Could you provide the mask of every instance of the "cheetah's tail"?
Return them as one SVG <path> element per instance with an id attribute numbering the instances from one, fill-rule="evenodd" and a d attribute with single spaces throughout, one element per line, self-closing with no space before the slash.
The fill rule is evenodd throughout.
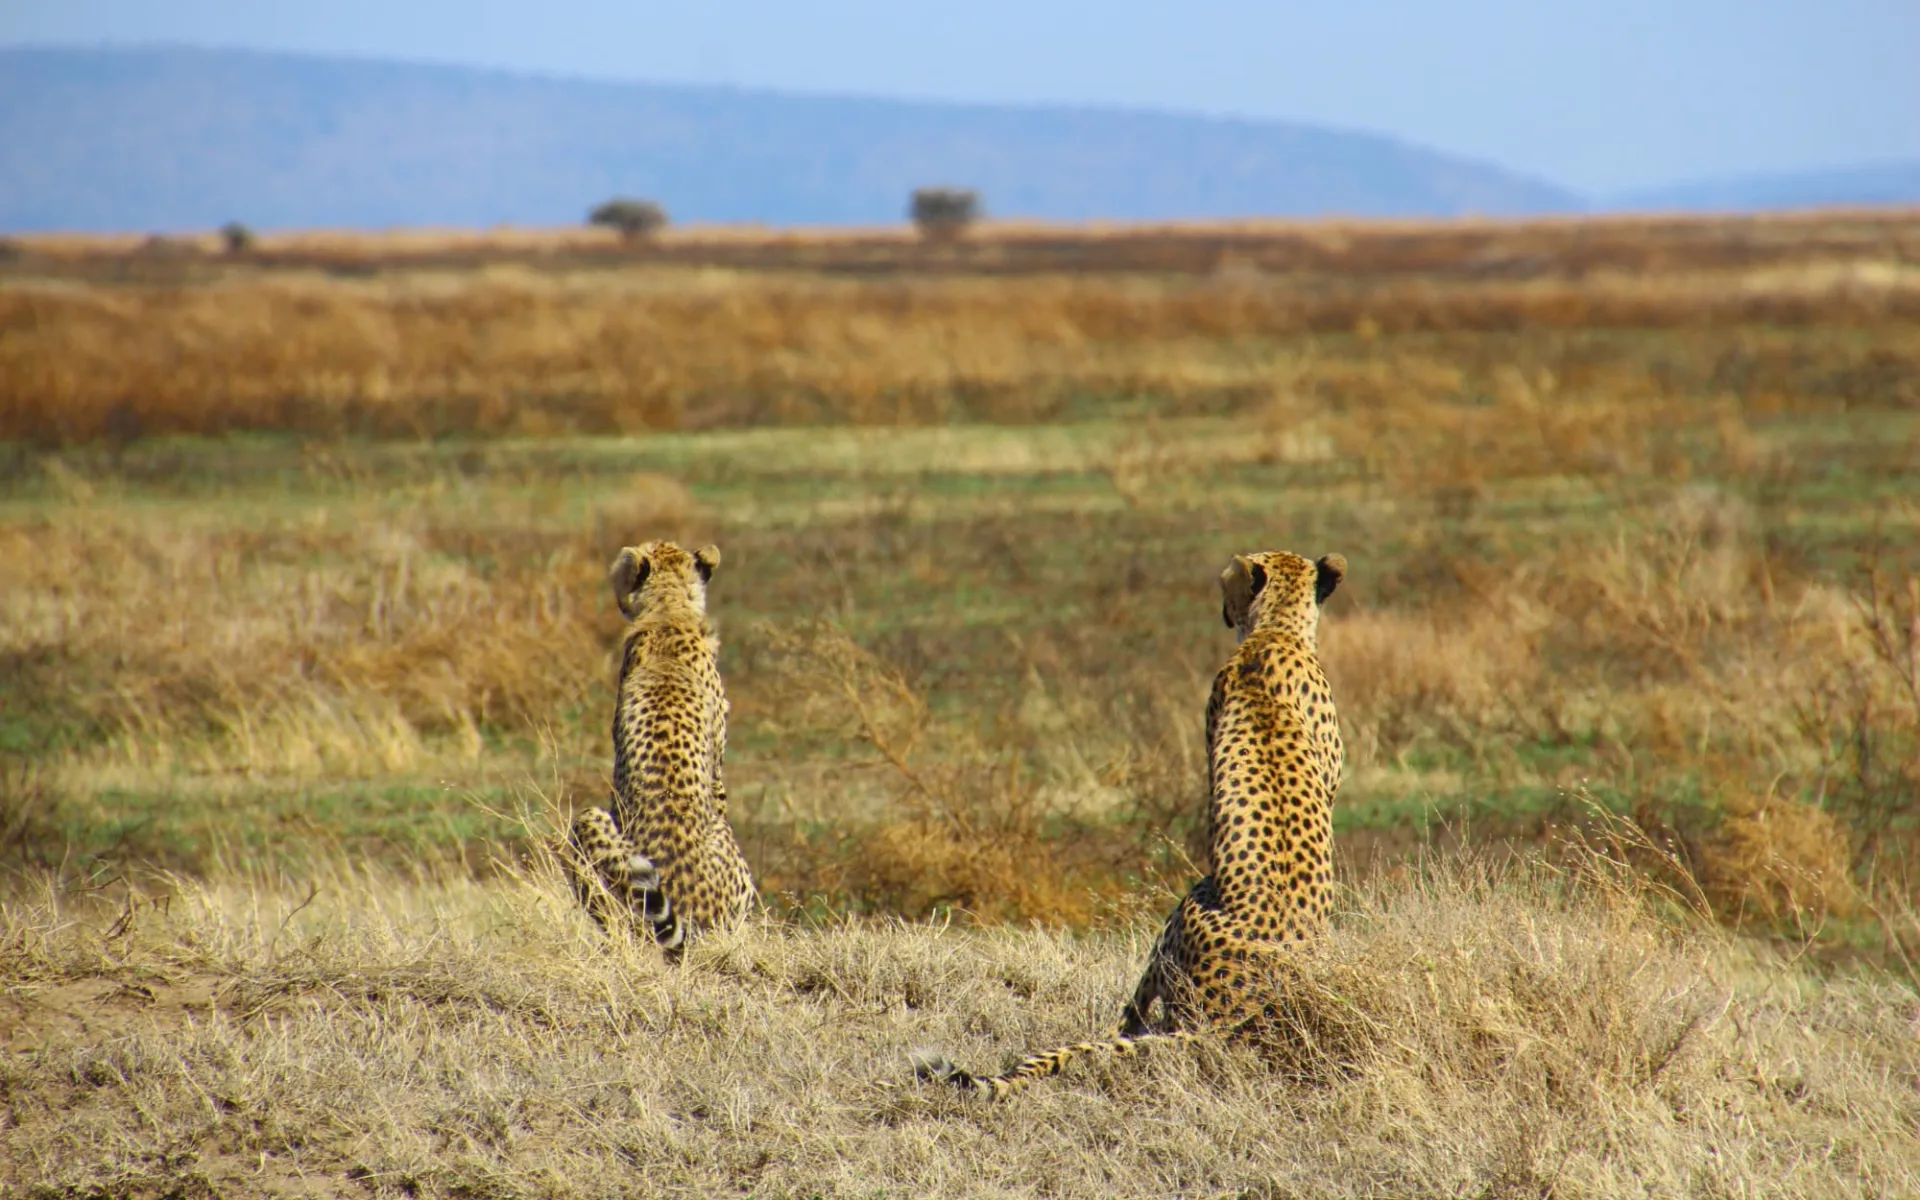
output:
<path id="1" fill-rule="evenodd" d="M 1197 1040 L 1197 1035 L 1191 1031 L 1175 1030 L 1068 1044 L 1047 1052 L 1030 1056 L 1002 1075 L 982 1076 L 963 1070 L 943 1055 L 927 1051 L 917 1051 L 911 1056 L 915 1077 L 921 1080 L 947 1082 L 965 1091 L 996 1101 L 1010 1097 L 1040 1079 L 1059 1074 L 1076 1058 L 1100 1055 L 1130 1057 L 1144 1052 L 1154 1045 L 1169 1043 L 1187 1044 Z"/>
<path id="2" fill-rule="evenodd" d="M 629 859 L 629 898 L 634 910 L 639 913 L 656 942 L 671 955 L 683 950 L 688 929 L 663 888 L 660 872 L 646 855 L 636 853 Z"/>

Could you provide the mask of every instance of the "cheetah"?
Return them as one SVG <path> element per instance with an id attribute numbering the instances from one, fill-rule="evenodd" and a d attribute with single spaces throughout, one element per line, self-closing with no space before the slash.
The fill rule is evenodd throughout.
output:
<path id="1" fill-rule="evenodd" d="M 755 895 L 751 874 L 728 822 L 722 770 L 728 706 L 717 664 L 718 642 L 706 613 L 706 587 L 722 556 L 713 544 L 690 552 L 671 542 L 652 541 L 620 551 L 608 573 L 620 612 L 627 619 L 612 730 L 614 769 L 610 809 L 590 808 L 578 815 L 571 828 L 570 874 L 581 901 L 603 926 L 617 903 L 675 959 L 697 934 L 733 926 L 745 916 Z"/>
<path id="2" fill-rule="evenodd" d="M 1194 885 L 1170 917 L 1150 954 L 1148 964 L 1112 1038 L 1071 1044 L 1026 1058 L 1004 1075 L 976 1076 L 939 1057 L 916 1055 L 915 1074 L 998 1100 L 1061 1071 L 1076 1058 L 1091 1055 L 1132 1056 L 1158 1044 L 1191 1042 L 1208 1033 L 1247 1036 L 1275 1015 L 1259 984 L 1260 969 L 1277 951 L 1305 946 L 1319 939 L 1328 922 L 1332 863 L 1332 803 L 1344 768 L 1344 749 L 1331 690 L 1317 659 L 1319 611 L 1346 574 L 1346 559 L 1334 553 L 1315 561 L 1284 551 L 1235 556 L 1222 574 L 1223 620 L 1237 634 L 1238 650 L 1215 677 L 1206 712 L 1210 791 L 1207 851 L 1209 874 Z M 1149 1021 L 1156 1000 L 1161 1004 L 1161 1021 Z"/>

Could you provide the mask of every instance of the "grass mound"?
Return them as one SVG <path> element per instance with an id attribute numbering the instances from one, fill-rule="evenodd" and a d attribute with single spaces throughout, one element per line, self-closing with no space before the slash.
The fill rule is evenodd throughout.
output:
<path id="1" fill-rule="evenodd" d="M 910 1080 L 910 1053 L 934 1046 L 977 1069 L 1110 1026 L 1154 932 L 1150 921 L 1095 936 L 875 922 L 812 928 L 766 923 L 697 946 L 682 969 L 664 968 L 653 948 L 600 937 L 544 868 L 493 880 L 405 878 L 340 867 L 314 884 L 181 882 L 167 896 L 112 906 L 52 894 L 9 902 L 0 913 L 0 1006 L 7 1035 L 0 1173 L 12 1195 L 718 1195 L 1886 1195 L 1920 1188 L 1920 1070 L 1912 1053 L 1920 1007 L 1906 987 L 1874 972 L 1823 977 L 1696 920 L 1676 919 L 1605 857 L 1578 871 L 1468 859 L 1376 876 L 1348 896 L 1328 945 L 1293 965 L 1281 985 L 1299 1036 L 1284 1049 L 1213 1045 L 1074 1069 L 1004 1105 L 983 1105 Z"/>

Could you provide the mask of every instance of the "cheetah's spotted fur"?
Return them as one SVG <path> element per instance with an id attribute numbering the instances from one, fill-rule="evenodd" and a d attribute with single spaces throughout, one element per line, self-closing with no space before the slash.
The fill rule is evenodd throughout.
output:
<path id="1" fill-rule="evenodd" d="M 722 771 L 728 706 L 717 664 L 718 642 L 706 614 L 706 586 L 721 557 L 711 544 L 690 552 L 671 542 L 655 542 L 622 549 L 608 573 L 619 607 L 627 620 L 613 727 L 614 769 L 611 809 L 590 808 L 578 815 L 571 829 L 573 881 L 581 900 L 602 924 L 620 906 L 674 956 L 698 933 L 732 926 L 744 917 L 755 894 L 750 872 L 728 823 Z"/>
<path id="2" fill-rule="evenodd" d="M 1114 1039 L 1078 1043 L 1029 1057 L 1001 1076 L 975 1076 L 940 1058 L 920 1057 L 915 1073 L 998 1099 L 1059 1072 L 1076 1058 L 1091 1054 L 1132 1055 L 1160 1042 L 1184 1042 L 1209 1029 L 1230 1036 L 1249 1031 L 1272 1015 L 1258 975 L 1275 950 L 1315 941 L 1327 925 L 1331 881 L 1332 803 L 1343 770 L 1344 750 L 1331 691 L 1317 659 L 1319 609 L 1342 580 L 1347 562 L 1337 554 L 1314 561 L 1283 551 L 1236 556 L 1222 574 L 1223 616 L 1240 641 L 1236 653 L 1215 678 L 1206 714 L 1210 785 L 1208 860 L 1211 873 L 1194 885 L 1165 925 Z M 1148 1020 L 1155 1000 L 1162 1004 L 1163 1019 L 1156 1027 Z"/>

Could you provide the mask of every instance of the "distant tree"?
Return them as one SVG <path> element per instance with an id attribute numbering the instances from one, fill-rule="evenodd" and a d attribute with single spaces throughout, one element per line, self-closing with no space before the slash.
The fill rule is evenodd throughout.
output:
<path id="1" fill-rule="evenodd" d="M 950 240 L 958 237 L 980 217 L 979 193 L 969 189 L 950 187 L 926 187 L 917 189 L 912 194 L 910 215 L 923 237 L 933 240 Z"/>
<path id="2" fill-rule="evenodd" d="M 231 255 L 238 255 L 246 253 L 254 248 L 256 241 L 253 231 L 246 225 L 238 221 L 230 221 L 221 228 L 220 233 L 226 252 Z"/>
<path id="3" fill-rule="evenodd" d="M 588 224 L 616 229 L 627 240 L 638 240 L 654 234 L 668 224 L 668 217 L 664 209 L 655 201 L 626 198 L 613 198 L 590 210 Z"/>

